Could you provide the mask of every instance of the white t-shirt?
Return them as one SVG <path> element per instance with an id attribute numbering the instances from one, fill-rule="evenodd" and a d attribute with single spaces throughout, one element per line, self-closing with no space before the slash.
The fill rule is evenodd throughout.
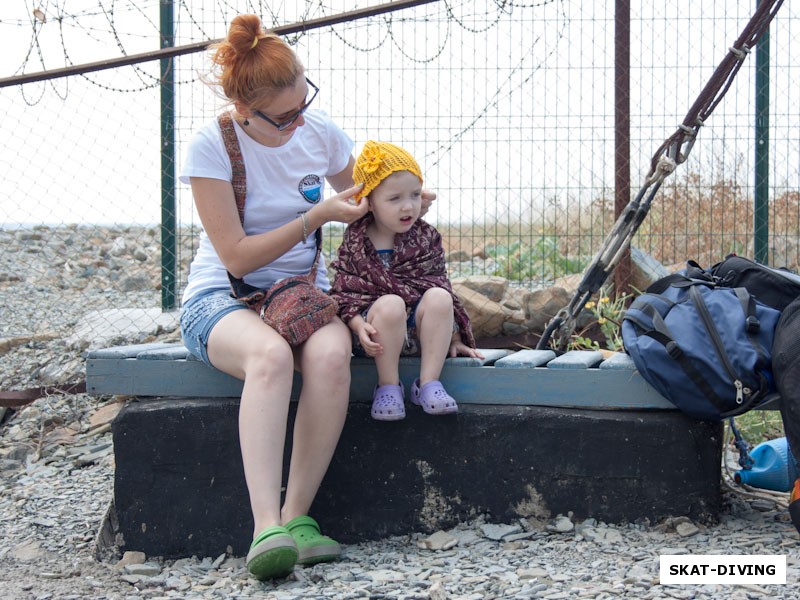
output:
<path id="1" fill-rule="evenodd" d="M 320 110 L 309 110 L 304 115 L 305 124 L 297 128 L 287 143 L 279 147 L 267 147 L 250 138 L 235 121 L 234 125 L 244 161 L 247 187 L 243 230 L 248 236 L 275 229 L 297 218 L 325 197 L 325 177 L 340 173 L 346 168 L 354 146 L 353 141 Z M 188 185 L 192 176 L 232 181 L 232 169 L 218 123 L 216 118 L 195 134 L 188 147 L 179 181 Z M 198 250 L 190 266 L 188 283 L 182 298 L 184 303 L 199 292 L 211 289 L 230 289 L 226 270 L 204 230 L 200 235 Z M 315 238 L 311 234 L 306 241 L 299 243 L 278 259 L 244 277 L 245 283 L 265 289 L 283 278 L 308 273 L 316 253 Z M 323 256 L 318 267 L 317 285 L 326 291 L 330 287 Z"/>

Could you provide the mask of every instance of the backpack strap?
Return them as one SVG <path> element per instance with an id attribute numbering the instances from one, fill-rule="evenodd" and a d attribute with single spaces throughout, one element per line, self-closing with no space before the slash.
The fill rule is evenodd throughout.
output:
<path id="1" fill-rule="evenodd" d="M 705 377 L 688 358 L 677 342 L 657 309 L 651 304 L 647 304 L 640 308 L 644 314 L 649 317 L 652 323 L 652 328 L 644 327 L 640 321 L 638 325 L 643 328 L 642 335 L 649 337 L 664 346 L 668 355 L 679 364 L 684 372 L 692 381 L 707 397 L 720 413 L 723 413 L 724 402 L 716 393 Z"/>
<path id="2" fill-rule="evenodd" d="M 760 383 L 761 389 L 766 390 L 770 386 L 764 372 L 771 369 L 771 361 L 764 351 L 759 340 L 761 325 L 757 315 L 756 299 L 745 287 L 737 287 L 732 289 L 742 305 L 743 311 L 745 315 L 745 330 L 749 341 L 758 356 L 758 360 L 756 365 Z"/>
<path id="3" fill-rule="evenodd" d="M 242 226 L 244 226 L 244 212 L 247 188 L 244 162 L 230 111 L 225 111 L 218 115 L 217 119 L 220 127 L 224 144 L 230 160 L 232 171 L 232 185 L 238 213 Z M 231 284 L 233 297 L 249 302 L 258 301 L 264 298 L 264 290 L 248 284 L 241 278 L 236 278 L 228 271 L 228 277 Z M 322 240 L 321 227 L 315 231 L 316 253 L 309 275 L 313 283 L 316 279 L 317 268 L 321 252 Z"/>

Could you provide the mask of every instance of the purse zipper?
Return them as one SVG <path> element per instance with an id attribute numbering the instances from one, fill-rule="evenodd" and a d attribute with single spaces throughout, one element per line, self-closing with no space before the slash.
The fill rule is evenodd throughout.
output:
<path id="1" fill-rule="evenodd" d="M 262 306 L 259 314 L 262 319 L 267 308 L 271 302 L 274 297 L 279 293 L 285 290 L 290 288 L 305 283 L 301 281 L 294 280 L 287 283 L 282 286 L 271 292 L 270 296 L 265 302 Z"/>

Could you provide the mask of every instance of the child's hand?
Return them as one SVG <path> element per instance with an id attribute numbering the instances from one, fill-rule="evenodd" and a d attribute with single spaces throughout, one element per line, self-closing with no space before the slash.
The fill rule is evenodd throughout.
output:
<path id="1" fill-rule="evenodd" d="M 362 347 L 368 356 L 373 357 L 379 356 L 383 353 L 383 349 L 380 343 L 373 341 L 372 336 L 377 335 L 377 329 L 369 323 L 365 322 L 358 332 L 359 341 Z"/>
<path id="2" fill-rule="evenodd" d="M 449 357 L 465 356 L 483 359 L 484 357 L 478 350 L 470 347 L 465 344 L 460 339 L 456 340 L 452 340 L 449 351 Z"/>

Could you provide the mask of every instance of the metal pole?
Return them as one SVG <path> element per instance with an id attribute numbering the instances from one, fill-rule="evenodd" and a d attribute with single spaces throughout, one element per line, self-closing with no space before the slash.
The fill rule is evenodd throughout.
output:
<path id="1" fill-rule="evenodd" d="M 754 154 L 755 158 L 754 223 L 754 258 L 758 263 L 767 264 L 769 260 L 769 119 L 770 52 L 769 29 L 766 29 L 756 45 L 755 142 Z M 757 5 L 764 0 L 757 0 Z"/>
<path id="2" fill-rule="evenodd" d="M 616 0 L 615 5 L 615 175 L 615 218 L 619 218 L 630 201 L 630 0 Z M 630 249 L 626 248 L 614 271 L 614 288 L 616 297 L 629 293 L 631 269 Z"/>
<path id="3" fill-rule="evenodd" d="M 203 51 L 210 45 L 222 41 L 222 37 L 217 39 L 197 42 L 177 47 L 163 47 L 158 50 L 106 60 L 67 67 L 29 74 L 0 78 L 0 88 L 12 85 L 17 85 L 81 74 L 157 60 Z M 305 32 L 346 22 L 393 12 L 434 2 L 441 0 L 394 0 L 380 5 L 358 9 L 338 14 L 276 27 L 268 30 L 275 34 L 283 36 Z"/>
<path id="4" fill-rule="evenodd" d="M 161 284 L 162 310 L 173 310 L 176 305 L 176 201 L 175 178 L 175 118 L 174 57 L 160 58 L 161 148 Z M 174 13 L 173 0 L 160 0 L 160 18 L 161 48 L 168 48 L 174 46 Z"/>

